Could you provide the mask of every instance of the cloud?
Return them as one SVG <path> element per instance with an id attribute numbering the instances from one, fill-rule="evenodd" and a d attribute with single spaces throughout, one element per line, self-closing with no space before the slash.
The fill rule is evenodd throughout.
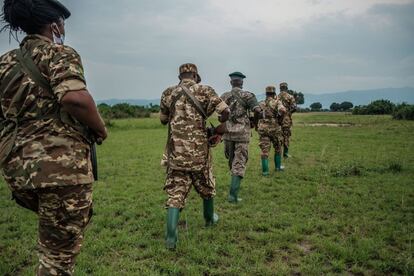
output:
<path id="1" fill-rule="evenodd" d="M 414 86 L 413 56 L 414 52 L 413 24 L 414 0 L 289 0 L 259 0 L 254 2 L 246 0 L 176 0 L 172 1 L 152 0 L 121 0 L 116 2 L 105 0 L 69 1 L 65 2 L 72 11 L 72 16 L 67 23 L 68 43 L 80 52 L 85 66 L 89 87 L 96 98 L 158 98 L 165 87 L 177 82 L 178 66 L 182 63 L 191 61 L 198 65 L 204 82 L 214 86 L 219 94 L 228 89 L 228 73 L 235 70 L 243 71 L 248 77 L 246 87 L 253 92 L 262 93 L 265 86 L 287 80 L 292 88 L 305 92 L 320 93 L 356 89 L 377 88 L 383 86 Z M 7 34 L 1 34 L 0 50 L 4 52 L 17 44 L 7 45 Z"/>

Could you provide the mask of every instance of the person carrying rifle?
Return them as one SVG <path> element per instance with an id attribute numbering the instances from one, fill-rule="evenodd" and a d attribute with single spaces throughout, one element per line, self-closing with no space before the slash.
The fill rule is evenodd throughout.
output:
<path id="1" fill-rule="evenodd" d="M 226 123 L 226 132 L 223 137 L 225 144 L 225 155 L 228 160 L 229 168 L 231 172 L 231 181 L 228 199 L 229 203 L 237 203 L 242 200 L 238 196 L 242 178 L 244 178 L 248 157 L 248 150 L 251 134 L 251 124 L 249 116 L 249 111 L 253 111 L 256 114 L 260 114 L 261 110 L 257 101 L 256 97 L 253 93 L 243 90 L 243 81 L 246 77 L 245 75 L 239 72 L 235 72 L 228 75 L 231 79 L 230 83 L 232 87 L 231 91 L 224 93 L 221 97 L 231 109 L 230 119 Z"/>
<path id="2" fill-rule="evenodd" d="M 95 139 L 104 140 L 107 136 L 107 131 L 91 96 L 87 90 L 80 55 L 71 47 L 64 45 L 65 31 L 65 21 L 70 15 L 70 11 L 57 0 L 5 0 L 3 7 L 3 21 L 7 24 L 3 29 L 9 29 L 10 33 L 22 31 L 28 35 L 20 42 L 20 47 L 5 54 L 0 57 L 0 164 L 4 178 L 11 190 L 13 199 L 20 205 L 36 213 L 39 217 L 38 236 L 38 250 L 39 262 L 36 275 L 70 275 L 74 273 L 75 259 L 81 249 L 84 236 L 84 231 L 92 215 L 92 184 L 94 180 L 90 158 L 91 146 Z"/>
<path id="3" fill-rule="evenodd" d="M 212 159 L 209 142 L 216 142 L 225 129 L 221 126 L 214 131 L 210 131 L 211 138 L 208 133 L 206 121 L 215 111 L 219 116 L 219 121 L 224 122 L 228 119 L 229 113 L 228 107 L 210 86 L 204 85 L 198 83 L 201 79 L 198 74 L 198 70 L 195 64 L 187 63 L 179 66 L 179 75 L 180 83 L 166 89 L 162 94 L 160 106 L 160 119 L 161 123 L 168 126 L 168 138 L 165 152 L 166 156 L 167 176 L 164 188 L 168 196 L 166 204 L 167 214 L 166 248 L 175 250 L 178 237 L 177 226 L 180 212 L 185 206 L 187 197 L 192 185 L 203 200 L 203 212 L 206 226 L 213 226 L 218 220 L 218 216 L 214 213 L 215 179 L 212 172 Z"/>
<path id="4" fill-rule="evenodd" d="M 275 150 L 274 158 L 276 171 L 281 171 L 284 169 L 281 165 L 281 158 L 283 141 L 283 137 L 281 123 L 281 119 L 286 112 L 286 110 L 282 103 L 276 96 L 276 89 L 273 85 L 266 87 L 266 99 L 259 103 L 262 110 L 262 117 L 258 123 L 257 131 L 259 135 L 259 146 L 261 150 L 262 176 L 269 176 L 269 160 L 268 160 L 272 143 Z"/>
<path id="5" fill-rule="evenodd" d="M 283 154 L 284 158 L 290 157 L 289 153 L 290 139 L 292 134 L 291 130 L 293 125 L 292 114 L 296 111 L 297 105 L 296 107 L 296 102 L 294 97 L 288 93 L 288 85 L 285 81 L 280 84 L 280 92 L 278 96 L 279 100 L 282 102 L 286 109 L 286 112 L 282 120 L 283 143 Z"/>

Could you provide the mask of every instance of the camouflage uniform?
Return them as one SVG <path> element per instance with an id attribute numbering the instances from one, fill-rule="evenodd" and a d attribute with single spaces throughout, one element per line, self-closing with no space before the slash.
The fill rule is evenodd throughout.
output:
<path id="1" fill-rule="evenodd" d="M 292 117 L 292 113 L 296 110 L 296 105 L 295 98 L 286 91 L 281 91 L 279 95 L 278 96 L 279 99 L 285 107 L 287 112 L 286 113 L 283 118 L 282 123 L 283 140 L 283 144 L 285 147 L 289 147 L 290 140 L 291 134 L 291 129 L 293 125 Z M 287 87 L 287 83 L 281 83 L 280 87 Z"/>
<path id="2" fill-rule="evenodd" d="M 230 108 L 231 112 L 230 118 L 226 125 L 227 131 L 224 135 L 223 138 L 225 142 L 225 155 L 229 162 L 228 162 L 232 175 L 237 176 L 244 177 L 248 158 L 248 147 L 251 135 L 251 130 L 249 116 L 248 112 L 257 108 L 259 105 L 254 94 L 236 87 L 229 92 L 224 93 L 221 97 L 227 104 Z M 239 101 L 233 94 L 238 95 L 244 102 Z"/>
<path id="3" fill-rule="evenodd" d="M 29 54 L 51 86 L 53 94 L 40 87 L 26 74 L 21 69 L 16 59 L 16 49 L 0 57 L 0 92 L 1 98 L 0 121 L 0 157 L 2 161 L 3 175 L 17 203 L 37 213 L 39 217 L 39 237 L 38 241 L 39 259 L 38 275 L 71 275 L 74 270 L 75 258 L 81 249 L 84 230 L 90 219 L 92 210 L 92 186 L 93 178 L 90 159 L 90 147 L 83 134 L 77 130 L 76 119 L 73 125 L 66 125 L 60 118 L 70 115 L 60 110 L 60 101 L 67 92 L 80 90 L 86 88 L 81 60 L 78 54 L 70 47 L 52 43 L 48 38 L 37 35 L 29 35 L 21 43 L 22 52 Z"/>
<path id="4" fill-rule="evenodd" d="M 259 105 L 261 109 L 263 114 L 263 118 L 259 120 L 257 130 L 260 136 L 259 141 L 259 146 L 261 150 L 261 154 L 262 158 L 268 158 L 272 143 L 275 150 L 275 152 L 281 154 L 282 150 L 283 137 L 281 125 L 279 121 L 278 115 L 279 109 L 283 107 L 282 103 L 276 98 L 271 97 L 267 97 L 264 101 L 260 102 Z"/>
<path id="5" fill-rule="evenodd" d="M 160 107 L 161 111 L 160 116 L 161 123 L 169 123 L 170 133 L 167 148 L 168 156 L 167 164 L 168 168 L 166 184 L 164 188 L 168 195 L 167 207 L 179 208 L 182 209 L 185 205 L 186 198 L 192 185 L 194 185 L 201 197 L 206 199 L 214 197 L 215 193 L 215 180 L 211 171 L 211 156 L 207 138 L 206 123 L 203 118 L 184 95 L 179 96 L 182 90 L 178 84 L 165 90 L 162 95 Z M 192 92 L 194 96 L 201 104 L 209 117 L 215 112 L 220 114 L 229 107 L 218 96 L 212 87 L 201 85 L 190 79 L 183 79 L 180 84 L 186 86 Z M 179 99 L 174 103 L 176 96 Z"/>

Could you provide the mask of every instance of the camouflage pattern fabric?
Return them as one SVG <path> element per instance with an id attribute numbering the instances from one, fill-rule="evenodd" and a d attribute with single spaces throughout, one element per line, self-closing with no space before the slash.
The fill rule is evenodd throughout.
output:
<path id="1" fill-rule="evenodd" d="M 228 164 L 232 175 L 237 176 L 244 177 L 246 169 L 248 158 L 248 150 L 249 142 L 243 142 L 231 141 L 225 140 L 225 155 L 228 160 Z"/>
<path id="2" fill-rule="evenodd" d="M 288 147 L 291 135 L 291 129 L 293 125 L 292 114 L 293 112 L 296 108 L 296 103 L 294 97 L 286 92 L 287 91 L 282 91 L 278 96 L 279 99 L 283 104 L 286 108 L 286 113 L 283 118 L 282 122 L 282 126 L 284 145 Z"/>
<path id="3" fill-rule="evenodd" d="M 293 124 L 292 119 L 292 114 L 293 112 L 296 108 L 296 103 L 294 97 L 285 91 L 282 91 L 278 96 L 278 98 L 282 103 L 285 107 L 287 112 L 283 118 L 282 125 L 282 127 L 292 127 Z"/>
<path id="4" fill-rule="evenodd" d="M 174 170 L 191 171 L 200 171 L 205 168 L 208 160 L 209 152 L 208 141 L 205 121 L 189 101 L 185 95 L 179 96 L 182 91 L 180 87 L 176 85 L 165 90 L 162 95 L 160 106 L 160 119 L 162 123 L 169 123 L 171 132 L 169 144 L 170 149 L 168 155 L 168 167 Z M 196 99 L 197 98 L 209 117 L 215 112 L 221 114 L 228 107 L 218 96 L 212 87 L 204 85 L 197 84 L 193 80 L 185 79 L 180 84 L 187 86 Z M 173 107 L 171 107 L 175 97 L 180 96 Z"/>
<path id="5" fill-rule="evenodd" d="M 77 185 L 28 190 L 21 190 L 13 191 L 13 196 L 20 205 L 37 213 L 39 217 L 39 237 L 38 241 L 39 263 L 37 275 L 73 275 L 74 272 L 75 260 L 81 249 L 84 236 L 84 231 L 89 222 L 92 215 L 92 184 L 86 184 L 82 185 Z"/>
<path id="6" fill-rule="evenodd" d="M 282 153 L 283 137 L 282 135 L 276 135 L 274 136 L 260 136 L 259 139 L 259 146 L 261 150 L 261 156 L 264 160 L 265 159 L 269 158 L 272 144 L 275 150 L 275 153 L 280 154 Z"/>
<path id="7" fill-rule="evenodd" d="M 26 74 L 21 70 L 16 58 L 16 50 L 11 51 L 0 57 L 0 94 L 1 98 L 0 119 L 0 157 L 3 176 L 12 192 L 13 196 L 18 204 L 37 213 L 39 217 L 39 264 L 38 275 L 72 275 L 76 256 L 79 252 L 83 238 L 83 232 L 91 216 L 92 186 L 93 179 L 89 145 L 82 134 L 72 125 L 65 125 L 60 118 L 60 101 L 67 92 L 81 90 L 86 88 L 81 59 L 71 47 L 55 44 L 46 37 L 35 35 L 29 35 L 21 43 L 22 51 L 31 55 L 32 59 L 51 86 L 54 94 L 40 87 Z"/>
<path id="8" fill-rule="evenodd" d="M 174 170 L 170 169 L 167 174 L 167 178 L 164 189 L 168 196 L 166 207 L 176 208 L 183 209 L 185 206 L 187 197 L 193 185 L 199 195 L 204 199 L 209 199 L 214 197 L 216 193 L 215 186 L 215 179 L 212 173 L 211 165 L 210 167 L 209 165 L 207 174 L 201 171 L 190 171 Z"/>
<path id="9" fill-rule="evenodd" d="M 287 128 L 282 128 L 283 136 L 283 144 L 284 146 L 289 148 L 290 144 L 290 138 L 292 134 L 291 129 L 290 127 L 285 127 Z"/>
<path id="10" fill-rule="evenodd" d="M 272 144 L 275 149 L 276 153 L 281 153 L 283 138 L 282 128 L 279 119 L 279 111 L 284 107 L 281 101 L 277 98 L 267 97 L 264 101 L 260 102 L 259 105 L 263 113 L 263 118 L 259 120 L 257 130 L 259 134 L 259 146 L 261 150 L 261 154 L 262 158 L 268 158 Z"/>
<path id="11" fill-rule="evenodd" d="M 221 97 L 226 103 L 230 108 L 231 113 L 230 118 L 226 123 L 227 132 L 223 135 L 223 139 L 229 141 L 248 142 L 250 141 L 251 133 L 250 123 L 248 111 L 252 111 L 259 106 L 255 94 L 243 90 L 239 88 L 233 88 L 232 91 L 224 93 Z M 233 93 L 238 95 L 246 104 L 246 106 L 242 105 L 233 94 Z"/>
<path id="12" fill-rule="evenodd" d="M 93 178 L 91 166 L 89 159 L 89 146 L 83 135 L 70 126 L 62 123 L 58 115 L 60 101 L 67 92 L 80 90 L 86 88 L 81 60 L 76 51 L 67 46 L 54 44 L 48 38 L 37 35 L 29 35 L 21 42 L 22 51 L 30 53 L 36 65 L 51 85 L 54 95 L 34 83 L 29 76 L 17 69 L 16 50 L 11 51 L 0 57 L 1 102 L 0 115 L 0 157 L 3 158 L 6 153 L 5 148 L 11 147 L 11 153 L 2 165 L 4 178 L 13 190 L 32 189 L 93 183 Z"/>

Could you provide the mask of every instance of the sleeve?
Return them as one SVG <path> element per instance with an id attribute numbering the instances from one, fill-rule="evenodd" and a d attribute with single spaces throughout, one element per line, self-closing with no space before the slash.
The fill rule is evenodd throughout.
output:
<path id="1" fill-rule="evenodd" d="M 259 104 L 256 97 L 253 93 L 249 93 L 249 96 L 247 100 L 248 108 L 251 110 L 255 110 L 256 108 L 260 108 L 259 105 Z"/>
<path id="2" fill-rule="evenodd" d="M 276 101 L 277 105 L 276 103 L 276 109 L 278 113 L 281 109 L 285 108 L 282 101 L 278 100 Z"/>
<path id="3" fill-rule="evenodd" d="M 296 102 L 295 97 L 292 96 L 291 99 L 291 111 L 295 111 L 297 109 L 297 105 Z"/>
<path id="4" fill-rule="evenodd" d="M 225 110 L 229 107 L 228 106 L 222 98 L 220 98 L 214 90 L 214 89 L 210 87 L 206 87 L 209 97 L 209 103 L 207 107 L 207 115 L 210 116 L 215 112 L 219 114 L 220 114 Z"/>
<path id="5" fill-rule="evenodd" d="M 83 67 L 80 56 L 78 54 L 75 50 L 67 46 L 59 46 L 54 54 L 50 64 L 50 83 L 53 90 L 59 102 L 67 92 L 86 89 L 86 84 Z"/>
<path id="6" fill-rule="evenodd" d="M 163 92 L 160 103 L 160 120 L 162 124 L 167 124 L 169 120 L 169 116 L 170 112 L 166 94 L 167 94 L 168 90 L 168 89 Z"/>

